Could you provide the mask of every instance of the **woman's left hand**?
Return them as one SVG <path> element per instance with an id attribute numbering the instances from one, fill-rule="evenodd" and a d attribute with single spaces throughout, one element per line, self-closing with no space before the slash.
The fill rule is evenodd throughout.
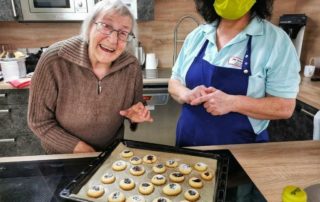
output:
<path id="1" fill-rule="evenodd" d="M 207 94 L 193 100 L 190 104 L 193 105 L 199 105 L 197 104 L 203 103 L 203 105 L 207 112 L 213 115 L 223 115 L 232 112 L 233 107 L 234 103 L 234 96 L 232 95 L 227 94 L 219 90 L 212 87 L 208 87 L 212 90 L 212 93 Z"/>
<path id="2" fill-rule="evenodd" d="M 129 119 L 133 122 L 137 123 L 141 123 L 146 121 L 149 122 L 153 122 L 153 118 L 152 118 L 149 110 L 140 102 L 136 104 L 125 110 L 121 110 L 120 113 L 120 115 L 124 116 Z"/>

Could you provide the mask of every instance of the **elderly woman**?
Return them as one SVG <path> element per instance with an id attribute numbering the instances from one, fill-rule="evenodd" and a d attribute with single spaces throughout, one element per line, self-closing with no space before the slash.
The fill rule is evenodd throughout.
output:
<path id="1" fill-rule="evenodd" d="M 92 12 L 83 22 L 81 35 L 54 44 L 42 55 L 32 79 L 29 101 L 28 122 L 30 128 L 41 140 L 42 145 L 47 153 L 73 153 L 92 152 L 102 150 L 114 140 L 123 136 L 123 124 L 125 117 L 133 124 L 140 123 L 145 121 L 152 122 L 150 112 L 143 106 L 142 87 L 142 76 L 141 69 L 136 58 L 127 50 L 135 36 L 133 32 L 136 25 L 134 18 L 126 6 L 119 0 L 105 0 L 96 4 Z"/>

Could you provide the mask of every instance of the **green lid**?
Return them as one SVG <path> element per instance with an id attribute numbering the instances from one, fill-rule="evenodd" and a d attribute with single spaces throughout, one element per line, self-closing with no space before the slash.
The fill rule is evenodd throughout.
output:
<path id="1" fill-rule="evenodd" d="M 307 195 L 305 191 L 296 186 L 293 186 L 289 185 L 291 186 L 287 186 L 283 189 L 282 198 L 282 202 L 307 202 Z"/>

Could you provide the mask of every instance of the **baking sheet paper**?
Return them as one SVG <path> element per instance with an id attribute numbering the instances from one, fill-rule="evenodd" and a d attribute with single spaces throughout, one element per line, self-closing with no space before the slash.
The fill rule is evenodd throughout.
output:
<path id="1" fill-rule="evenodd" d="M 174 160 L 178 162 L 178 164 L 185 163 L 193 167 L 196 163 L 201 162 L 208 164 L 208 170 L 212 172 L 215 175 L 217 168 L 217 161 L 218 160 L 204 157 L 194 156 L 177 153 L 170 153 L 155 151 L 132 148 L 127 148 L 124 144 L 120 143 L 86 184 L 80 189 L 79 193 L 70 195 L 71 198 L 79 198 L 91 201 L 104 202 L 108 201 L 107 198 L 110 193 L 116 191 L 121 191 L 125 196 L 127 198 L 133 195 L 140 195 L 144 196 L 147 202 L 152 202 L 152 200 L 160 196 L 163 196 L 173 201 L 179 201 L 184 200 L 184 192 L 188 189 L 193 188 L 188 184 L 188 180 L 192 177 L 196 177 L 201 178 L 200 173 L 194 169 L 192 171 L 189 175 L 185 175 L 185 179 L 181 184 L 182 192 L 176 196 L 168 196 L 162 193 L 162 189 L 166 184 L 170 183 L 169 174 L 175 171 L 178 171 L 178 167 L 174 168 L 167 168 L 166 172 L 162 174 L 166 177 L 167 183 L 160 186 L 154 185 L 155 189 L 150 195 L 144 195 L 140 194 L 138 190 L 140 183 L 145 182 L 151 182 L 151 178 L 156 174 L 151 167 L 157 163 L 164 163 L 168 160 Z M 155 163 L 151 164 L 142 163 L 146 171 L 142 176 L 133 176 L 129 171 L 130 167 L 132 166 L 129 160 L 131 158 L 123 158 L 120 153 L 124 150 L 129 150 L 134 152 L 134 156 L 138 156 L 142 159 L 146 155 L 152 154 L 157 156 L 157 160 Z M 195 189 L 200 193 L 200 197 L 199 201 L 213 201 L 216 188 L 216 181 L 215 178 L 209 181 L 202 180 L 204 186 L 199 189 Z M 106 192 L 100 198 L 92 198 L 87 196 L 87 190 L 94 184 L 102 184 Z M 133 179 L 135 183 L 135 188 L 129 191 L 122 190 L 119 186 L 119 182 L 126 177 Z M 103 184 L 100 179 L 106 172 L 114 174 L 116 178 L 115 182 L 111 184 Z M 127 164 L 127 168 L 122 171 L 116 171 L 112 170 L 112 164 L 118 160 L 124 160 Z"/>

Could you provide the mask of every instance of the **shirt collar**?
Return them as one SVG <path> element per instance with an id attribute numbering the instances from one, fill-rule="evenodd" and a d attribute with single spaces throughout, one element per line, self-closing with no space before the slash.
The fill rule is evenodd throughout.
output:
<path id="1" fill-rule="evenodd" d="M 259 19 L 255 17 L 255 18 L 252 19 L 248 25 L 248 26 L 241 32 L 245 34 L 254 36 L 255 35 L 262 35 L 264 34 L 263 27 L 264 20 Z M 217 20 L 209 24 L 204 24 L 202 27 L 203 32 L 207 35 L 209 35 L 216 32 L 217 28 L 218 21 Z"/>
<path id="2" fill-rule="evenodd" d="M 264 20 L 258 19 L 260 18 L 254 17 L 256 18 L 253 18 L 244 30 L 238 34 L 238 36 L 231 41 L 230 44 L 230 45 L 241 41 L 246 40 L 248 35 L 254 36 L 263 35 L 264 33 L 263 26 Z M 217 20 L 209 24 L 206 24 L 202 25 L 202 29 L 205 35 L 205 38 L 211 42 L 211 43 L 215 44 L 216 33 L 218 22 Z"/>

